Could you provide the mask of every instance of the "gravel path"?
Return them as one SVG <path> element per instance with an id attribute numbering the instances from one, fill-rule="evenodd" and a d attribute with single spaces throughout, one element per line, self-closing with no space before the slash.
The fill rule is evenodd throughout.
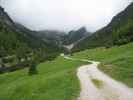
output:
<path id="1" fill-rule="evenodd" d="M 97 62 L 93 62 L 92 64 L 88 65 L 81 66 L 78 70 L 77 74 L 79 79 L 80 79 L 81 87 L 81 92 L 79 98 L 78 96 L 78 100 L 133 100 L 133 89 L 132 89 L 121 83 L 114 80 L 99 70 L 97 67 L 99 63 Z"/>
<path id="2" fill-rule="evenodd" d="M 88 61 L 88 62 L 90 62 L 93 64 L 86 65 L 79 67 L 77 71 L 77 75 L 80 81 L 81 86 L 81 90 L 80 95 L 77 99 L 78 100 L 133 100 L 133 89 L 131 88 L 130 88 L 122 83 L 119 82 L 113 79 L 98 69 L 99 62 Z M 77 60 L 79 59 L 74 59 L 67 57 L 64 58 L 66 59 L 73 60 Z M 86 61 L 88 60 L 79 60 L 82 61 Z"/>

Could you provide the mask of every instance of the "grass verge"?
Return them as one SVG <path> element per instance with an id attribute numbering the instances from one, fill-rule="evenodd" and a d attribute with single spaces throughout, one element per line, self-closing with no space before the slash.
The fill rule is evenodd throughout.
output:
<path id="1" fill-rule="evenodd" d="M 128 43 L 130 44 L 120 46 L 116 46 L 108 49 L 104 48 L 99 48 L 88 50 L 87 50 L 80 52 L 74 54 L 73 57 L 84 59 L 94 60 L 95 61 L 99 61 L 103 63 L 101 64 L 99 68 L 106 73 L 115 79 L 124 83 L 133 88 L 133 43 Z"/>

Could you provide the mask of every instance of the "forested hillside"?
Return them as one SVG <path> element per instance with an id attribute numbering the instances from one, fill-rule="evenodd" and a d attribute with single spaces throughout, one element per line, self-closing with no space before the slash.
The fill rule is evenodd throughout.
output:
<path id="1" fill-rule="evenodd" d="M 77 51 L 82 50 L 86 48 L 93 48 L 97 47 L 102 46 L 110 47 L 114 45 L 119 45 L 127 43 L 133 41 L 133 12 L 132 14 L 133 10 L 133 3 L 131 3 L 126 9 L 114 17 L 110 23 L 105 27 L 100 30 L 99 30 L 90 36 L 89 36 L 83 40 L 81 41 L 77 44 L 75 46 L 73 50 L 73 51 Z"/>
<path id="2" fill-rule="evenodd" d="M 31 34 L 31 31 L 25 28 L 16 27 L 19 26 L 15 24 L 7 14 L 4 10 L 4 9 L 0 7 L 0 63 L 1 61 L 0 67 L 3 72 L 3 70 L 5 71 L 7 67 L 13 68 L 13 70 L 25 67 L 30 66 L 29 64 L 38 63 L 41 61 L 45 61 L 44 60 L 53 58 L 58 54 L 59 50 L 59 48 L 54 45 L 48 44 L 48 43 L 41 40 L 35 36 Z"/>
<path id="3" fill-rule="evenodd" d="M 73 30 L 69 32 L 68 33 L 68 34 L 63 37 L 62 40 L 63 44 L 65 45 L 69 45 L 77 42 L 78 41 L 79 41 L 85 37 L 86 37 L 91 34 L 86 30 L 86 28 L 85 27 L 81 27 L 81 28 L 77 30 Z"/>

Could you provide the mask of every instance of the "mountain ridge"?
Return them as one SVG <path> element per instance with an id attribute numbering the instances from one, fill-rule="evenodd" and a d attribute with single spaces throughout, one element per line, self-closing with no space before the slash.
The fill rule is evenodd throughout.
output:
<path id="1" fill-rule="evenodd" d="M 115 44 L 114 42 L 116 41 L 114 41 L 116 37 L 115 34 L 117 34 L 119 30 L 120 30 L 125 27 L 129 25 L 128 24 L 132 23 L 133 17 L 133 3 L 131 3 L 127 8 L 115 16 L 114 16 L 112 20 L 108 25 L 92 34 L 92 35 L 87 37 L 83 40 L 79 42 L 79 43 L 74 46 L 73 51 L 78 51 L 83 50 L 87 48 L 93 48 L 102 46 L 109 47 L 113 46 Z"/>
<path id="2" fill-rule="evenodd" d="M 43 41 L 34 35 L 32 34 L 36 32 L 31 31 L 23 26 L 21 24 L 21 26 L 12 21 L 12 20 L 4 10 L 1 6 L 0 9 L 0 72 L 8 68 L 8 69 L 13 68 L 13 70 L 19 69 L 20 68 L 24 68 L 25 66 L 34 67 L 34 66 L 42 61 L 43 61 L 55 58 L 59 53 L 60 49 L 60 48 L 55 45 L 52 45 L 44 41 Z M 7 67 L 11 67 L 9 68 Z"/>

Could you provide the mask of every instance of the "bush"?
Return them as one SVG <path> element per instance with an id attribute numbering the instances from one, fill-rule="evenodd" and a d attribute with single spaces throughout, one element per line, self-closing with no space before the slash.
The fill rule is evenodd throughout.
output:
<path id="1" fill-rule="evenodd" d="M 33 75 L 38 74 L 37 68 L 36 65 L 37 64 L 31 63 L 29 67 L 29 72 L 28 73 L 29 75 Z"/>

